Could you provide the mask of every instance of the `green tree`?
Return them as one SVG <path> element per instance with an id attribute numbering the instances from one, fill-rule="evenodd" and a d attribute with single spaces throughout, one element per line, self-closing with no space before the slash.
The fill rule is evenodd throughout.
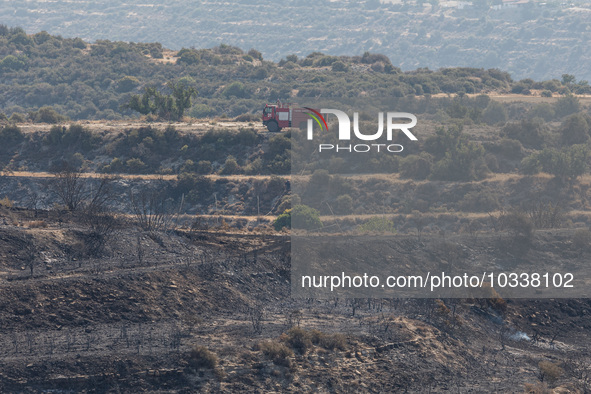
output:
<path id="1" fill-rule="evenodd" d="M 488 124 L 492 124 L 503 123 L 507 121 L 507 113 L 505 107 L 500 103 L 496 101 L 491 101 L 487 106 L 484 111 L 482 115 L 482 119 Z"/>
<path id="2" fill-rule="evenodd" d="M 182 119 L 185 110 L 191 107 L 191 98 L 198 93 L 195 88 L 181 81 L 177 82 L 169 81 L 165 86 L 171 90 L 171 94 L 165 94 L 159 91 L 153 86 L 146 87 L 143 95 L 133 95 L 128 103 L 122 106 L 128 108 L 145 115 L 150 114 L 156 114 L 159 118 L 169 120 L 178 120 Z"/>
<path id="3" fill-rule="evenodd" d="M 466 181 L 480 179 L 489 171 L 484 161 L 484 148 L 474 142 L 470 141 L 461 144 L 456 150 L 447 152 L 444 158 L 435 164 L 431 177 L 437 180 L 448 180 L 455 181 L 459 180 Z"/>
<path id="4" fill-rule="evenodd" d="M 552 148 L 547 148 L 539 152 L 537 152 L 527 157 L 522 161 L 521 168 L 522 172 L 529 174 L 534 174 L 543 171 L 553 175 L 560 180 L 572 180 L 584 174 L 587 170 L 587 163 L 589 156 L 589 147 L 583 144 L 575 145 L 559 150 Z"/>
<path id="5" fill-rule="evenodd" d="M 410 155 L 402 159 L 399 167 L 400 175 L 404 178 L 410 178 L 419 180 L 426 179 L 431 173 L 433 162 L 432 156 L 429 153 L 423 152 L 419 155 Z"/>
<path id="6" fill-rule="evenodd" d="M 0 61 L 0 71 L 13 70 L 19 70 L 25 67 L 25 62 L 24 60 L 12 55 L 7 55 L 5 58 Z"/>
<path id="7" fill-rule="evenodd" d="M 523 120 L 519 122 L 511 122 L 506 124 L 501 131 L 501 136 L 520 141 L 525 147 L 541 148 L 546 140 L 547 128 L 542 120 L 535 118 L 531 120 Z"/>
<path id="8" fill-rule="evenodd" d="M 128 92 L 134 89 L 140 84 L 139 80 L 135 77 L 131 76 L 126 76 L 117 81 L 116 91 L 121 93 Z"/>
<path id="9" fill-rule="evenodd" d="M 262 61 L 263 59 L 262 53 L 255 49 L 251 49 L 248 51 L 248 55 L 249 55 L 255 59 Z"/>
<path id="10" fill-rule="evenodd" d="M 560 129 L 562 142 L 566 145 L 569 145 L 585 143 L 589 138 L 590 123 L 591 119 L 587 115 L 580 113 L 574 114 L 567 117 L 563 122 Z"/>
<path id="11" fill-rule="evenodd" d="M 190 65 L 197 64 L 200 62 L 200 58 L 199 54 L 194 51 L 189 49 L 184 48 L 177 54 L 178 58 L 177 63 L 181 64 L 184 63 Z"/>
<path id="12" fill-rule="evenodd" d="M 484 160 L 484 148 L 480 145 L 472 141 L 469 141 L 466 135 L 462 132 L 462 127 L 455 127 L 443 128 L 438 129 L 435 136 L 428 138 L 425 144 L 425 149 L 439 159 L 434 166 L 431 175 L 432 178 L 438 180 L 473 180 L 482 178 L 488 170 Z"/>
<path id="13" fill-rule="evenodd" d="M 349 68 L 344 62 L 340 61 L 337 61 L 332 64 L 332 71 L 337 72 L 346 72 L 350 69 Z"/>
<path id="14" fill-rule="evenodd" d="M 565 85 L 574 84 L 576 80 L 575 76 L 570 74 L 564 74 L 562 75 L 562 79 L 561 81 L 563 85 Z"/>
<path id="15" fill-rule="evenodd" d="M 291 211 L 291 224 L 293 228 L 298 229 L 314 230 L 322 228 L 322 223 L 319 216 L 319 212 L 315 209 L 305 205 L 300 204 L 293 207 Z"/>
<path id="16" fill-rule="evenodd" d="M 580 102 L 578 98 L 572 95 L 568 95 L 561 98 L 555 103 L 555 112 L 557 116 L 562 117 L 575 113 L 580 111 L 581 107 L 580 106 Z"/>

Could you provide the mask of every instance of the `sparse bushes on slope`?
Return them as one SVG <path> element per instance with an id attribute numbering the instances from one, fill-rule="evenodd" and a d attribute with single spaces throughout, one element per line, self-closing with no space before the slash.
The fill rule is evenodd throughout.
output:
<path id="1" fill-rule="evenodd" d="M 345 350 L 347 347 L 347 338 L 342 334 L 337 333 L 333 334 L 328 334 L 318 330 L 308 330 L 298 327 L 293 327 L 281 336 L 280 340 L 289 346 L 299 354 L 303 355 L 307 353 L 314 345 L 322 347 L 329 350 Z"/>

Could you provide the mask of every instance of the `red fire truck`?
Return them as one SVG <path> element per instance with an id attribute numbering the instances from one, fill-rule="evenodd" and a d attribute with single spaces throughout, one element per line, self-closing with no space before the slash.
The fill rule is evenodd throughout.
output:
<path id="1" fill-rule="evenodd" d="M 307 120 L 312 118 L 307 115 L 310 111 L 305 108 L 299 108 L 296 104 L 290 103 L 282 103 L 278 101 L 277 104 L 266 104 L 263 113 L 262 119 L 263 123 L 270 132 L 277 132 L 286 127 L 298 127 L 305 126 Z"/>

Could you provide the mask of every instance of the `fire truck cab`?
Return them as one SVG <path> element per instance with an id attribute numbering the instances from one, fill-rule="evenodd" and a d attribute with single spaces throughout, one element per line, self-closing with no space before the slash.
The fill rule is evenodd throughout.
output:
<path id="1" fill-rule="evenodd" d="M 307 116 L 308 110 L 303 108 L 299 108 L 295 105 L 291 103 L 282 103 L 278 101 L 276 104 L 266 104 L 264 109 L 262 118 L 263 124 L 271 132 L 279 132 L 282 128 L 291 127 L 300 127 L 302 122 L 306 122 L 309 117 Z"/>

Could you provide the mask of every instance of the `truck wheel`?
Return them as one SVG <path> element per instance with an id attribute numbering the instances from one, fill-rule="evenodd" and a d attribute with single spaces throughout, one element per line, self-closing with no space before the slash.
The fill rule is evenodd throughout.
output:
<path id="1" fill-rule="evenodd" d="M 267 127 L 268 131 L 271 132 L 276 132 L 280 131 L 280 129 L 276 121 L 273 120 L 273 121 L 268 122 Z"/>

